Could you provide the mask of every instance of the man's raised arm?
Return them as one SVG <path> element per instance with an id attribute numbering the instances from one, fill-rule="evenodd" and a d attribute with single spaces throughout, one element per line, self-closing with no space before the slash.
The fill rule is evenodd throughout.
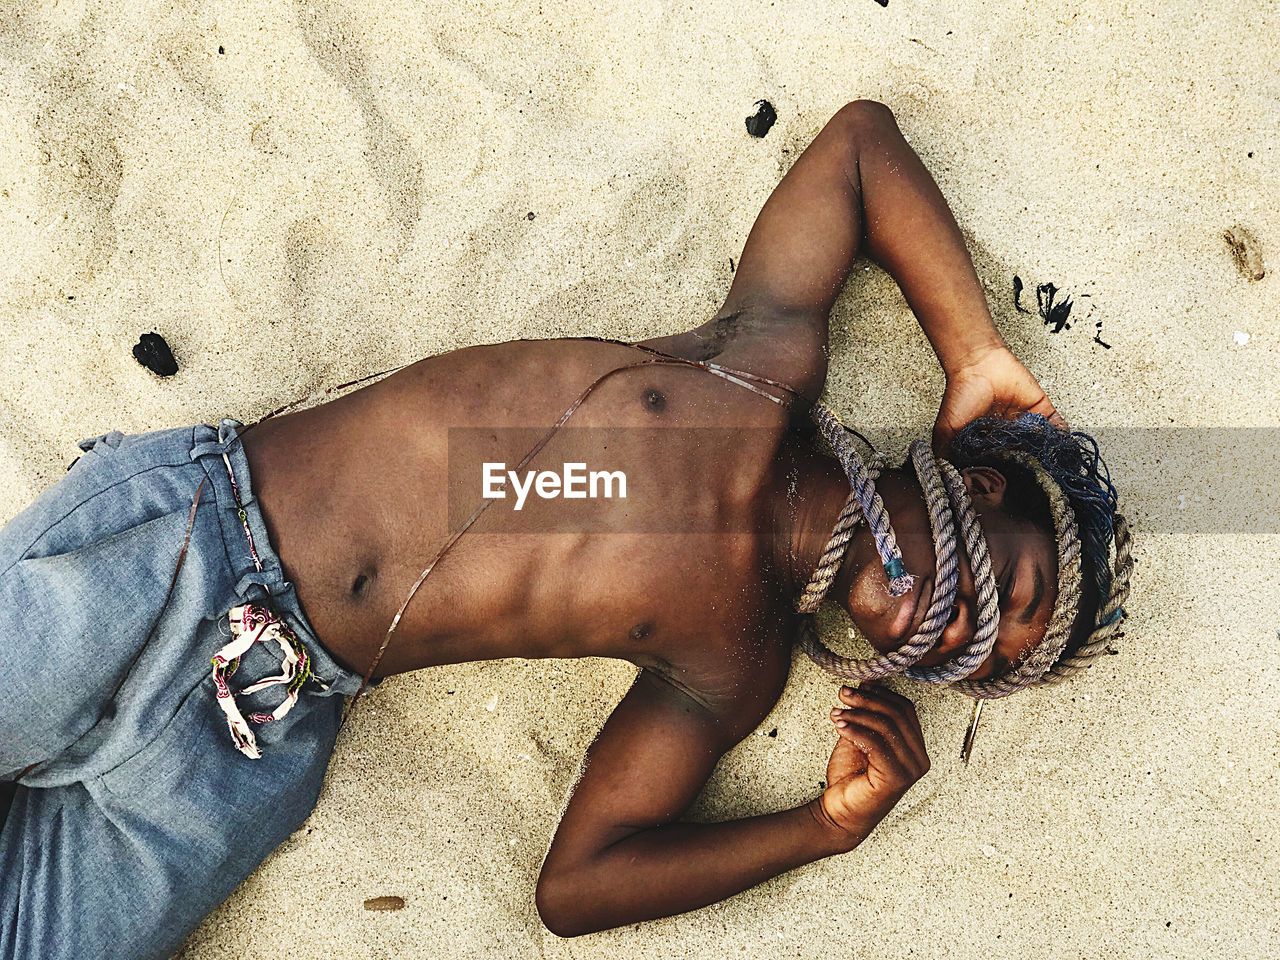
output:
<path id="1" fill-rule="evenodd" d="M 935 182 L 899 130 L 892 112 L 881 103 L 860 99 L 842 107 L 798 159 L 768 199 L 751 230 L 734 279 L 723 306 L 712 320 L 687 333 L 647 342 L 656 348 L 718 362 L 786 382 L 811 400 L 820 395 L 826 376 L 828 315 L 859 253 L 869 257 L 893 275 L 948 374 L 992 349 L 1006 349 L 993 324 L 983 292 L 956 221 Z"/>

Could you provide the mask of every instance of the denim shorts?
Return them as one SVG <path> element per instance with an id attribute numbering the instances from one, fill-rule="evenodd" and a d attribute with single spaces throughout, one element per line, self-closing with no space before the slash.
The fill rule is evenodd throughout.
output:
<path id="1" fill-rule="evenodd" d="M 127 435 L 114 431 L 79 443 L 84 453 L 58 481 L 0 530 L 0 608 L 6 621 L 0 659 L 0 780 L 18 783 L 0 835 L 0 958 L 166 958 L 313 810 L 334 744 L 345 697 L 360 686 L 360 677 L 338 665 L 317 638 L 269 540 L 234 419 L 224 417 L 217 428 L 206 424 Z M 292 709 L 280 719 L 254 726 L 259 759 L 238 750 L 218 699 L 212 659 L 231 639 L 227 612 L 244 603 L 264 605 L 289 626 L 311 666 Z M 241 657 L 229 684 L 233 693 L 281 671 L 281 645 L 255 642 Z M 280 684 L 235 698 L 244 716 L 271 714 L 283 700 Z M 205 480 L 179 575 L 173 579 L 197 488 Z M 235 479 L 244 515 L 237 508 L 228 466 Z"/>

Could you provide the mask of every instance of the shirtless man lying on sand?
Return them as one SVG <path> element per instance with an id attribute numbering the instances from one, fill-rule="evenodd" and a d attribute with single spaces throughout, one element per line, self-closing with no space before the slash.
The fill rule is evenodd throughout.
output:
<path id="1" fill-rule="evenodd" d="M 1064 427 L 1041 388 L 998 335 L 959 230 L 940 192 L 883 104 L 857 100 L 840 109 L 774 190 L 751 231 L 725 303 L 713 318 L 689 331 L 632 345 L 584 338 L 476 346 L 423 360 L 338 400 L 237 430 L 239 421 L 82 440 L 86 455 L 0 533 L 0 597 L 9 624 L 0 671 L 0 769 L 13 797 L 0 842 L 0 954 L 10 957 L 164 957 L 308 816 L 316 800 L 345 702 L 375 662 L 377 679 L 425 667 L 496 658 L 615 657 L 635 663 L 641 672 L 594 742 L 542 869 L 535 900 L 547 928 L 566 937 L 703 907 L 802 864 L 854 849 L 930 766 L 912 703 L 875 684 L 840 689 L 825 791 L 799 808 L 718 824 L 680 822 L 722 755 L 757 726 L 783 691 L 797 630 L 796 606 L 851 489 L 839 464 L 798 435 L 827 377 L 828 314 L 857 256 L 868 256 L 894 276 L 947 374 L 934 440 L 939 453 L 975 417 L 1033 411 Z M 994 648 L 972 678 L 999 676 L 1043 639 L 1056 600 L 1058 549 L 1048 517 L 1029 513 L 1025 477 L 984 464 L 962 470 L 986 536 L 1002 613 Z M 894 650 L 922 626 L 936 557 L 920 486 L 910 470 L 886 470 L 877 483 L 915 588 L 893 597 L 868 527 L 858 527 L 830 593 L 877 650 Z M 530 466 L 557 469 L 567 459 L 626 474 L 626 498 L 502 500 L 459 539 L 406 603 L 406 594 L 481 497 L 481 461 L 514 466 L 592 383 L 602 380 Z M 978 602 L 973 575 L 962 551 L 956 597 L 940 640 L 918 665 L 941 665 L 974 638 Z M 1086 589 L 1067 650 L 1091 633 L 1099 599 Z M 465 464 L 448 461 L 460 429 L 473 440 Z M 565 510 L 582 510 L 586 526 L 564 529 Z M 254 691 L 244 687 L 276 674 L 287 681 Z M 691 444 L 693 430 L 734 439 Z M 389 624 L 404 612 L 379 661 Z"/>

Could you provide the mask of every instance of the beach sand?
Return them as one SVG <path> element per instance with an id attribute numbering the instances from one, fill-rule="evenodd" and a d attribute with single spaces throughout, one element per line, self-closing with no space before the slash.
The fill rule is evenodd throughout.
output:
<path id="1" fill-rule="evenodd" d="M 635 338 L 687 329 L 717 310 L 754 217 L 786 169 L 842 103 L 865 96 L 887 103 L 956 211 L 1001 330 L 1075 427 L 1105 432 L 1139 427 L 1146 454 L 1111 458 L 1138 559 L 1126 628 L 1112 655 L 1076 681 L 988 705 L 973 762 L 958 762 L 969 701 L 937 689 L 916 689 L 934 767 L 858 851 L 799 869 L 724 902 L 683 916 L 563 942 L 540 927 L 533 884 L 586 747 L 635 674 L 623 661 L 499 661 L 397 676 L 369 695 L 339 741 L 315 815 L 187 940 L 186 959 L 317 958 L 1023 957 L 1265 957 L 1277 952 L 1280 563 L 1276 502 L 1280 313 L 1275 274 L 1247 280 L 1223 236 L 1239 223 L 1280 269 L 1280 12 L 1274 3 L 942 3 L 632 3 L 156 2 L 119 5 L 69 0 L 0 7 L 0 518 L 8 519 L 63 474 L 81 437 L 258 416 L 337 384 L 459 346 L 524 337 L 583 335 Z M 834 312 L 830 402 L 897 455 L 932 425 L 943 377 L 891 278 L 860 262 Z M 786 693 L 759 730 L 724 759 L 694 811 L 711 820 L 771 811 L 815 797 L 832 743 L 833 682 L 798 655 Z M 1036 285 L 1051 282 L 1076 299 L 1070 328 L 1056 330 L 1013 307 L 1014 274 L 1034 310 Z M 133 359 L 131 346 L 152 330 L 172 345 L 180 371 L 162 380 Z M 749 137 L 743 121 L 763 97 L 779 116 L 764 139 Z M 1193 452 L 1210 435 L 1230 454 L 1225 464 Z M 365 898 L 402 896 L 403 910 L 366 911 Z"/>

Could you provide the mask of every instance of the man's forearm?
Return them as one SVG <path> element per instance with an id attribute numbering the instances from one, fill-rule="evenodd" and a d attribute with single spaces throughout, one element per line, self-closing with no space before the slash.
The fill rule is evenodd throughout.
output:
<path id="1" fill-rule="evenodd" d="M 843 831 L 823 815 L 819 801 L 765 816 L 710 824 L 675 823 L 634 833 L 601 851 L 590 862 L 543 878 L 538 891 L 538 907 L 548 928 L 562 936 L 571 936 L 689 911 L 726 898 L 795 867 L 854 848 L 862 838 Z"/>
<path id="2" fill-rule="evenodd" d="M 986 348 L 1005 345 L 992 321 L 986 299 L 956 221 L 933 178 L 902 135 L 889 109 L 874 110 L 860 125 L 856 161 L 850 175 L 860 192 L 864 223 L 864 252 L 894 277 L 946 371 L 953 371 Z"/>

